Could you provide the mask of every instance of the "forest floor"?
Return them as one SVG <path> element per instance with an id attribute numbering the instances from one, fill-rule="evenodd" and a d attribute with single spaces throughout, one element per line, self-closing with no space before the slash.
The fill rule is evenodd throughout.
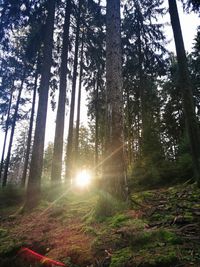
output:
<path id="1" fill-rule="evenodd" d="M 16 212 L 20 206 L 19 199 L 13 197 L 14 192 L 0 194 L 0 267 L 7 267 L 36 266 L 25 260 L 22 265 L 19 251 L 21 247 L 27 247 L 45 256 L 63 263 L 70 267 L 87 266 L 94 267 L 157 267 L 179 267 L 200 266 L 200 190 L 194 185 L 177 185 L 173 187 L 132 193 L 132 208 L 124 207 L 111 217 L 95 217 L 95 207 L 98 201 L 98 194 L 94 191 L 67 193 L 52 202 L 48 194 L 38 207 L 32 211 L 24 213 Z M 48 266 L 44 264 L 39 266 Z"/>

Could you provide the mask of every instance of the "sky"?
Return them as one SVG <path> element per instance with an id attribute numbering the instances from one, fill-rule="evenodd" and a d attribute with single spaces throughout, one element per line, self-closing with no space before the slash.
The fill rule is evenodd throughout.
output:
<path id="1" fill-rule="evenodd" d="M 200 25 L 200 21 L 199 17 L 195 14 L 194 13 L 188 14 L 183 13 L 183 10 L 181 5 L 178 1 L 178 6 L 183 35 L 185 46 L 186 51 L 189 52 L 193 49 L 192 48 L 194 40 L 197 30 L 197 26 Z M 45 144 L 46 147 L 49 142 L 54 142 L 55 124 L 56 110 L 53 112 L 50 107 L 50 105 L 49 104 L 48 110 L 46 127 Z M 86 102 L 87 96 L 84 90 L 83 91 L 82 95 L 81 116 L 81 123 L 87 125 L 87 113 Z M 168 45 L 167 47 L 169 51 L 175 52 L 175 46 L 173 40 L 173 35 L 171 27 L 171 25 L 167 26 L 166 27 L 166 36 L 168 40 L 172 40 Z M 0 129 L 0 156 L 2 150 L 4 134 L 3 134 Z M 69 107 L 67 107 L 66 114 L 67 112 L 66 121 L 66 125 L 65 129 L 69 128 L 68 127 L 69 121 Z M 170 22 L 169 14 L 168 13 L 164 19 L 165 22 Z M 65 136 L 67 136 L 67 132 L 65 132 Z M 75 118 L 76 120 L 76 116 L 75 114 Z"/>

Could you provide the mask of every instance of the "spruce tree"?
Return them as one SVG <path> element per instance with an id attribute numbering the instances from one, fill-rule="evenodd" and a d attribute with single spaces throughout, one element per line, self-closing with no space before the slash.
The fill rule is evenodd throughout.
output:
<path id="1" fill-rule="evenodd" d="M 47 109 L 48 99 L 49 85 L 50 75 L 50 71 L 52 63 L 52 57 L 53 37 L 54 27 L 55 5 L 56 1 L 52 0 L 48 0 L 47 17 L 45 27 L 46 31 L 45 32 L 43 52 L 43 59 L 42 66 L 41 81 L 39 91 L 39 99 L 35 131 L 33 148 L 31 161 L 30 168 L 30 172 L 27 189 L 26 200 L 26 207 L 32 207 L 36 205 L 39 199 L 40 193 L 41 179 L 43 159 L 44 145 L 45 132 Z"/>
<path id="2" fill-rule="evenodd" d="M 123 124 L 123 105 L 122 70 L 121 36 L 120 15 L 120 0 L 107 0 L 107 4 L 106 15 L 107 19 L 106 38 L 106 129 L 105 152 L 105 158 L 103 174 L 104 182 L 104 188 L 112 195 L 120 199 L 126 199 L 125 182 L 124 155 Z"/>
<path id="3" fill-rule="evenodd" d="M 63 25 L 63 41 L 62 45 L 61 64 L 60 75 L 59 96 L 57 113 L 56 122 L 56 126 L 54 142 L 53 158 L 52 163 L 51 178 L 52 182 L 58 182 L 58 184 L 61 180 L 62 165 L 63 147 L 64 124 L 65 118 L 66 93 L 67 87 L 66 89 L 67 83 L 67 66 L 68 60 L 69 38 L 70 17 L 71 11 L 71 0 L 68 0 L 66 4 L 65 15 L 65 21 Z"/>
<path id="4" fill-rule="evenodd" d="M 194 174 L 199 186 L 200 186 L 200 145 L 199 128 L 195 112 L 193 96 L 192 91 L 192 86 L 190 78 L 184 44 L 179 17 L 178 11 L 176 3 L 176 0 L 169 0 L 169 10 L 176 48 L 177 59 L 179 71 L 179 79 L 182 96 L 183 102 L 183 106 L 185 119 L 185 123 L 189 139 L 192 157 L 194 169 Z"/>

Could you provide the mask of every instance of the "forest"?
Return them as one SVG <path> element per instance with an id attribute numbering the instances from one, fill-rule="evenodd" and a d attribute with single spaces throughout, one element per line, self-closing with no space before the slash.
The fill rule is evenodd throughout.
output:
<path id="1" fill-rule="evenodd" d="M 62 266 L 69 267 L 177 267 L 200 266 L 200 61 L 200 23 L 197 28 L 190 52 L 186 51 L 181 26 L 177 4 L 191 17 L 195 14 L 200 15 L 200 0 L 35 0 L 1 0 L 0 6 L 0 137 L 2 145 L 0 163 L 0 267 Z M 172 28 L 175 53 L 168 50 L 169 41 L 166 31 L 167 26 Z M 85 95 L 87 95 L 87 109 L 88 123 L 81 123 Z M 55 127 L 47 127 L 47 117 L 52 111 L 56 114 Z M 53 135 L 54 141 L 47 144 L 46 139 L 49 133 Z M 170 21 L 170 26 L 165 19 L 168 14 Z"/>

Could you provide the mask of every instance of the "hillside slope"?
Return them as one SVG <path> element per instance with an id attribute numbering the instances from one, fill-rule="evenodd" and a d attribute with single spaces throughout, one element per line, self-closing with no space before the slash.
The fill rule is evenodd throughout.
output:
<path id="1" fill-rule="evenodd" d="M 98 203 L 98 192 L 76 192 L 68 194 L 64 194 L 52 203 L 47 196 L 45 201 L 42 201 L 39 207 L 31 212 L 23 213 L 14 213 L 20 205 L 12 202 L 6 208 L 1 204 L 0 213 L 0 267 L 15 266 L 30 266 L 30 259 L 25 258 L 18 253 L 21 247 L 27 247 L 49 258 L 60 261 L 68 266 L 89 266 L 134 267 L 138 266 L 143 267 L 154 267 L 167 266 L 171 267 L 180 266 L 200 266 L 200 190 L 194 185 L 185 186 L 179 185 L 175 187 L 132 193 L 132 208 L 126 208 L 124 207 L 111 217 L 106 218 L 95 216 L 95 207 Z M 2 193 L 1 198 L 2 203 L 7 200 L 8 195 Z M 51 266 L 44 262 L 36 265 L 31 262 L 32 266 Z"/>

